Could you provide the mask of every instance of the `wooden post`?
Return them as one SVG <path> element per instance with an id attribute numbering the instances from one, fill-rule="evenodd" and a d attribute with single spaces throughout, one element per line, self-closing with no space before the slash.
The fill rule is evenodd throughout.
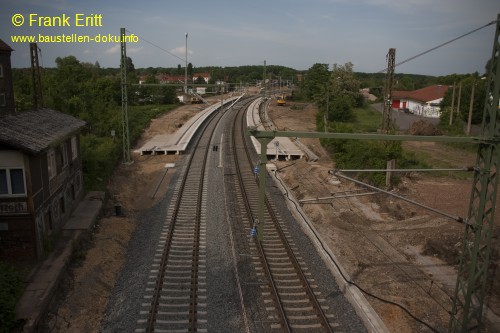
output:
<path id="1" fill-rule="evenodd" d="M 452 100 L 451 109 L 450 113 L 449 124 L 451 126 L 453 121 L 453 117 L 454 107 L 455 97 L 456 83 L 455 81 L 453 85 Z"/>
<path id="2" fill-rule="evenodd" d="M 392 189 L 392 172 L 391 170 L 395 168 L 395 159 L 394 159 L 387 161 L 386 182 L 386 188 L 388 189 Z"/>
<path id="3" fill-rule="evenodd" d="M 470 104 L 469 111 L 468 120 L 466 133 L 469 137 L 471 134 L 471 126 L 473 107 L 474 98 L 475 86 L 475 81 L 473 81 L 472 86 L 472 88 L 470 100 Z"/>

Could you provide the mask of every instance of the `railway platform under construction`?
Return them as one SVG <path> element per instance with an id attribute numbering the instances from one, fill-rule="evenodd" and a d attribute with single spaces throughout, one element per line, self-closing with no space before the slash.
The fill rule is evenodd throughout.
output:
<path id="1" fill-rule="evenodd" d="M 267 153 L 268 159 L 291 160 L 303 158 L 305 154 L 300 148 L 287 137 L 276 137 L 267 144 Z M 265 120 L 262 120 L 259 111 L 261 104 L 265 102 L 262 98 L 258 98 L 248 108 L 246 116 L 247 126 L 256 128 L 258 130 L 267 130 L 263 123 L 269 123 Z M 251 135 L 251 139 L 257 153 L 260 154 L 261 147 L 260 142 Z"/>
<path id="2" fill-rule="evenodd" d="M 204 109 L 191 118 L 178 129 L 175 133 L 171 134 L 156 135 L 136 151 L 142 155 L 153 155 L 182 154 L 187 148 L 191 140 L 198 129 L 212 113 L 218 110 L 221 106 L 221 102 L 218 102 Z M 239 96 L 227 99 L 222 102 L 225 105 L 232 103 L 239 98 Z"/>

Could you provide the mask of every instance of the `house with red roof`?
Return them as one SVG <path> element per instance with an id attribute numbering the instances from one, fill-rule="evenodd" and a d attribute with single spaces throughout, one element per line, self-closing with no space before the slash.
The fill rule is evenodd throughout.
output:
<path id="1" fill-rule="evenodd" d="M 440 104 L 445 94 L 450 87 L 446 85 L 435 85 L 412 91 L 393 91 L 391 104 L 393 109 L 407 109 L 412 113 L 426 117 L 439 118 L 441 110 Z"/>
<path id="2" fill-rule="evenodd" d="M 198 72 L 200 73 L 194 73 L 193 75 L 193 79 L 195 82 L 198 78 L 202 77 L 205 82 L 206 83 L 208 84 L 211 77 L 210 73 L 202 72 Z"/>

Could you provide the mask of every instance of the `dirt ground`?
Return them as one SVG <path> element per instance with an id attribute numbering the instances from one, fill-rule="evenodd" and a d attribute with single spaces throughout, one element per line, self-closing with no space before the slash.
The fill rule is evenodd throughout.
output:
<path id="1" fill-rule="evenodd" d="M 463 225 L 426 210 L 388 196 L 379 194 L 308 202 L 303 204 L 304 209 L 328 245 L 336 254 L 352 279 L 367 292 L 366 297 L 392 332 L 430 332 L 426 327 L 411 317 L 407 312 L 440 332 L 446 332 L 455 281 L 455 270 L 463 232 Z M 153 192 L 164 172 L 164 163 L 175 163 L 179 157 L 170 155 L 144 156 L 133 154 L 134 163 L 118 167 L 108 187 L 112 199 L 93 236 L 89 238 L 85 256 L 73 266 L 63 284 L 60 295 L 52 305 L 46 321 L 46 332 L 97 332 L 110 294 L 124 261 L 128 242 L 136 226 L 135 217 L 140 211 L 152 206 L 165 190 L 169 179 L 168 172 L 158 194 Z M 301 139 L 320 159 L 312 164 L 304 160 L 277 163 L 278 167 L 288 166 L 279 172 L 298 199 L 312 199 L 320 197 L 341 196 L 360 188 L 346 181 L 334 179 L 328 172 L 334 164 L 317 139 Z M 408 174 L 394 192 L 453 215 L 466 217 L 471 187 L 471 179 L 462 180 L 450 177 L 436 177 L 419 174 Z M 270 115 L 279 129 L 315 131 L 315 109 L 311 105 L 297 104 L 292 108 L 271 106 Z M 187 104 L 152 121 L 137 147 L 156 134 L 172 133 L 202 106 Z M 406 149 L 419 150 L 458 167 L 475 164 L 475 156 L 431 143 L 405 143 Z M 499 314 L 499 293 L 489 299 L 488 305 Z M 114 217 L 114 203 L 123 206 L 124 216 Z M 493 242 L 499 243 L 497 233 Z M 493 288 L 499 290 L 498 282 Z"/>

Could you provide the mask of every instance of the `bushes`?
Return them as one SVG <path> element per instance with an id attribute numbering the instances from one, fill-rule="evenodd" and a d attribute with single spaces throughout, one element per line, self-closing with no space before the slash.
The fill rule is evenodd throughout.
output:
<path id="1" fill-rule="evenodd" d="M 84 180 L 84 185 L 87 190 L 91 189 L 92 190 L 103 189 L 105 182 L 111 175 L 120 157 L 121 151 L 121 141 L 114 141 L 109 137 L 98 137 L 94 135 L 86 135 L 81 137 L 82 165 Z"/>
<path id="2" fill-rule="evenodd" d="M 122 138 L 121 109 L 116 107 L 107 111 L 108 117 L 103 117 L 94 125 L 90 133 L 81 136 L 82 164 L 85 190 L 103 190 L 115 167 L 122 158 Z M 145 127 L 147 127 L 151 119 L 176 107 L 178 105 L 173 105 L 151 106 L 133 106 L 128 109 L 129 119 L 129 130 L 130 144 L 133 145 L 140 137 Z M 109 133 L 114 129 L 116 132 L 116 137 L 112 138 Z"/>
<path id="3" fill-rule="evenodd" d="M 17 325 L 14 312 L 15 306 L 23 290 L 22 280 L 17 270 L 13 267 L 0 261 L 0 333 L 7 333 L 14 329 Z"/>
<path id="4" fill-rule="evenodd" d="M 370 141 L 362 140 L 336 139 L 321 139 L 321 143 L 333 156 L 336 168 L 341 169 L 354 169 L 358 170 L 367 169 L 386 169 L 387 161 L 393 159 L 397 159 L 398 168 L 409 167 L 415 167 L 418 163 L 415 157 L 404 153 L 401 142 Z M 355 176 L 360 180 L 370 183 L 376 186 L 383 186 L 385 183 L 385 172 L 360 172 Z M 337 123 L 329 127 L 329 132 L 344 133 L 353 133 L 359 128 L 358 123 Z M 396 176 L 393 183 L 397 183 L 398 179 Z M 357 118 L 360 119 L 361 114 L 357 113 Z"/>

